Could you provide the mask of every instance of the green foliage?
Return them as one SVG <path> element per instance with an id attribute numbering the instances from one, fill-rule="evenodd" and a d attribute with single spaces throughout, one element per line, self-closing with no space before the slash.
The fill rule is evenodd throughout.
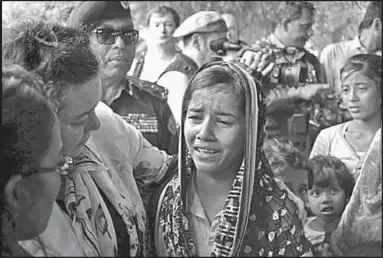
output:
<path id="1" fill-rule="evenodd" d="M 240 23 L 241 36 L 247 43 L 252 43 L 268 35 L 272 32 L 273 11 L 280 2 L 274 1 L 167 1 L 130 1 L 133 19 L 137 28 L 142 29 L 146 26 L 146 15 L 149 10 L 154 7 L 163 4 L 170 6 L 175 9 L 183 20 L 195 12 L 205 10 L 214 10 L 221 13 L 228 12 L 233 14 L 239 19 Z M 317 11 L 314 29 L 315 34 L 310 41 L 310 45 L 317 51 L 321 51 L 322 48 L 330 43 L 348 39 L 354 37 L 357 33 L 357 28 L 363 16 L 368 1 L 312 1 Z M 71 6 L 77 5 L 80 1 L 63 1 L 17 2 L 3 1 L 2 18 L 2 24 L 5 26 L 14 21 L 18 21 L 29 18 L 40 18 L 56 22 L 65 22 L 66 15 L 63 10 Z"/>

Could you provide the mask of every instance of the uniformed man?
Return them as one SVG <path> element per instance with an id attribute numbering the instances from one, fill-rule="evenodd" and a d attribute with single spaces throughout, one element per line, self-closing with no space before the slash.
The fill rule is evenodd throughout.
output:
<path id="1" fill-rule="evenodd" d="M 264 42 L 258 42 L 256 46 L 275 53 L 275 65 L 272 71 L 268 77 L 264 82 L 264 87 L 267 98 L 267 108 L 266 131 L 269 137 L 274 137 L 293 142 L 295 146 L 309 152 L 311 146 L 312 136 L 309 135 L 309 122 L 311 102 L 312 97 L 321 89 L 330 87 L 325 84 L 323 70 L 317 58 L 309 52 L 304 49 L 305 44 L 312 34 L 312 28 L 315 10 L 312 4 L 304 1 L 289 1 L 281 3 L 276 13 L 276 23 L 274 31 Z"/>
<path id="2" fill-rule="evenodd" d="M 127 77 L 127 73 L 132 63 L 135 53 L 135 45 L 138 41 L 139 35 L 138 31 L 134 29 L 129 9 L 129 5 L 127 1 L 114 1 L 108 2 L 87 2 L 79 5 L 71 14 L 68 20 L 68 26 L 85 25 L 89 31 L 90 35 L 90 43 L 94 53 L 100 58 L 100 69 L 102 76 L 103 95 L 101 99 L 117 113 L 121 115 L 129 124 L 136 126 L 150 143 L 165 151 L 170 154 L 176 153 L 178 148 L 178 138 L 175 123 L 170 109 L 166 101 L 166 90 L 162 87 L 157 85 Z"/>

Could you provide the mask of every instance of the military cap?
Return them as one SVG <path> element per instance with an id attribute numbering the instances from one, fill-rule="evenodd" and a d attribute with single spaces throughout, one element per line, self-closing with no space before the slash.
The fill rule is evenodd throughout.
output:
<path id="1" fill-rule="evenodd" d="M 128 1 L 85 1 L 76 6 L 69 16 L 67 23 L 68 26 L 87 25 L 94 24 L 106 20 L 121 18 L 123 19 L 132 20 Z"/>
<path id="2" fill-rule="evenodd" d="M 212 11 L 200 11 L 190 16 L 186 19 L 183 22 L 173 33 L 173 37 L 178 38 L 182 37 L 198 32 L 227 32 L 228 30 L 225 22 L 218 12 Z"/>

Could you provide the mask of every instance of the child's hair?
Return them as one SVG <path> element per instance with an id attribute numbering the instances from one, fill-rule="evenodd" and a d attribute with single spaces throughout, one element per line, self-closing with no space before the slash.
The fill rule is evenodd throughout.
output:
<path id="1" fill-rule="evenodd" d="M 304 169 L 308 171 L 308 187 L 312 189 L 313 181 L 313 173 L 310 165 L 308 156 L 297 148 L 290 142 L 283 142 L 275 138 L 271 138 L 266 140 L 263 146 L 264 151 L 267 158 L 271 167 L 272 167 L 273 173 L 277 176 L 287 167 L 298 169 Z"/>
<path id="2" fill-rule="evenodd" d="M 336 181 L 339 185 L 341 189 L 345 190 L 345 198 L 349 199 L 352 193 L 354 185 L 354 179 L 351 173 L 347 169 L 344 163 L 339 159 L 332 156 L 318 155 L 310 159 L 310 161 L 314 176 L 313 185 L 320 187 L 326 187 L 330 186 L 332 182 Z M 308 188 L 311 189 L 311 187 Z"/>

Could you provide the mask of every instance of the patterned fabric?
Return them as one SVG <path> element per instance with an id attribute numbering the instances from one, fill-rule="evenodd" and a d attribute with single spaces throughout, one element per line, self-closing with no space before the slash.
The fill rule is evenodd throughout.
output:
<path id="1" fill-rule="evenodd" d="M 242 66 L 234 63 L 221 61 L 205 64 L 199 71 L 211 65 L 223 65 L 232 68 L 240 77 L 246 89 L 246 144 L 247 142 L 245 157 L 226 200 L 210 256 L 298 256 L 310 251 L 310 243 L 305 239 L 302 224 L 297 214 L 297 208 L 286 192 L 281 190 L 273 178 L 271 171 L 261 147 L 264 136 L 263 130 L 265 113 L 265 100 L 261 92 L 260 84 L 256 82 Z M 167 252 L 166 256 L 196 256 L 194 242 L 191 236 L 191 230 L 186 211 L 185 202 L 185 191 L 193 176 L 191 172 L 192 161 L 188 156 L 184 137 L 181 133 L 180 156 L 177 175 L 170 180 L 162 191 L 158 206 L 155 227 L 155 238 L 163 238 Z M 155 243 L 159 243 L 158 239 L 154 239 Z M 183 130 L 183 122 L 180 129 Z"/>
<path id="2" fill-rule="evenodd" d="M 82 226 L 77 228 L 77 233 L 87 256 L 114 256 L 118 255 L 116 233 L 114 223 L 105 202 L 102 197 L 99 188 L 107 198 L 117 212 L 122 218 L 129 236 L 130 242 L 130 256 L 140 255 L 142 250 L 142 246 L 139 236 L 143 237 L 145 226 L 145 214 L 141 214 L 134 209 L 135 205 L 131 202 L 128 191 L 124 189 L 123 184 L 117 175 L 108 174 L 108 169 L 97 160 L 89 148 L 84 148 L 84 155 L 75 161 L 75 167 L 73 172 L 67 177 L 65 189 L 65 205 L 71 219 Z"/>
<path id="3" fill-rule="evenodd" d="M 341 256 L 346 254 L 355 247 L 373 243 L 382 244 L 382 144 L 381 127 L 377 132 L 368 151 L 358 178 L 356 181 L 353 192 L 348 203 L 345 208 L 337 228 L 331 235 L 331 247 L 334 251 L 336 255 Z"/>

